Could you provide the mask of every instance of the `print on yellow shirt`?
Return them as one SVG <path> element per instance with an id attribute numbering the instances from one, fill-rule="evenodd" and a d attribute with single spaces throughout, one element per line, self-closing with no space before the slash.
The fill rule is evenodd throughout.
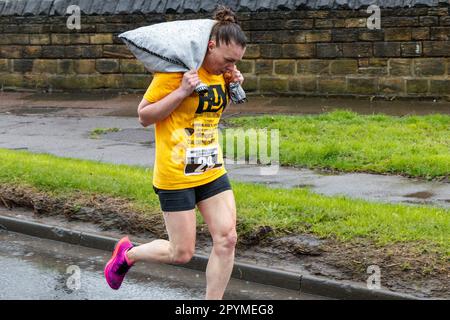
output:
<path id="1" fill-rule="evenodd" d="M 218 139 L 218 125 L 220 118 L 220 114 L 212 112 L 205 112 L 207 113 L 195 114 L 194 119 L 194 127 L 187 131 L 192 133 L 187 140 L 188 147 L 186 150 L 185 175 L 200 174 L 210 169 L 222 167 L 223 163 L 219 162 L 218 155 L 219 157 L 218 148 L 219 150 Z"/>
<path id="2" fill-rule="evenodd" d="M 205 184 L 214 180 L 226 173 L 223 163 L 223 156 L 218 137 L 218 126 L 221 116 L 229 101 L 224 79 L 222 75 L 212 75 L 202 68 L 198 72 L 200 80 L 209 86 L 209 91 L 204 97 L 194 93 L 182 101 L 180 105 L 165 119 L 155 124 L 155 141 L 156 145 L 155 162 L 153 177 L 153 186 L 162 189 L 173 190 L 193 187 Z M 183 77 L 183 73 L 156 73 L 144 96 L 151 104 L 160 100 L 180 86 Z"/>

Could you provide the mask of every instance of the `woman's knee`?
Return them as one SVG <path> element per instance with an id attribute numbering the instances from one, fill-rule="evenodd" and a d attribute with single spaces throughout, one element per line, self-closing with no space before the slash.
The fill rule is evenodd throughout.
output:
<path id="1" fill-rule="evenodd" d="M 195 250 L 195 246 L 191 245 L 192 246 L 187 246 L 177 247 L 173 249 L 172 260 L 173 264 L 185 264 L 189 262 L 192 258 L 194 254 Z"/>
<path id="2" fill-rule="evenodd" d="M 228 254 L 233 253 L 237 242 L 237 233 L 235 228 L 232 228 L 232 229 L 226 232 L 221 233 L 217 235 L 213 236 L 214 247 L 215 247 L 217 253 L 222 254 Z"/>

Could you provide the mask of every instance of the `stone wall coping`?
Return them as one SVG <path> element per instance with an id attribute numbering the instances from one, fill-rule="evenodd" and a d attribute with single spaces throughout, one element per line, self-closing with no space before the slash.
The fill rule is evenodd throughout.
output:
<path id="1" fill-rule="evenodd" d="M 212 12 L 218 2 L 228 6 L 237 12 L 279 11 L 309 9 L 315 10 L 326 9 L 355 9 L 366 8 L 373 3 L 381 8 L 401 8 L 449 6 L 450 0 L 257 0 L 224 0 L 220 1 L 212 0 L 91 0 L 0 0 L 0 16 L 61 16 L 68 15 L 67 8 L 71 5 L 79 5 L 82 14 L 89 15 L 145 14 L 202 13 Z"/>

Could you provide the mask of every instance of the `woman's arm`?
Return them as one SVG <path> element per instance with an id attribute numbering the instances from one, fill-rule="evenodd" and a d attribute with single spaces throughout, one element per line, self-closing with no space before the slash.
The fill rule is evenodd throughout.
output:
<path id="1" fill-rule="evenodd" d="M 149 101 L 144 98 L 142 100 L 138 107 L 139 122 L 145 127 L 164 119 L 175 109 L 178 107 L 181 102 L 185 97 L 179 89 L 177 89 L 162 99 L 154 103 L 150 103 Z"/>
<path id="2" fill-rule="evenodd" d="M 182 82 L 179 88 L 178 88 L 162 99 L 154 103 L 150 103 L 147 99 L 143 98 L 138 107 L 139 122 L 145 127 L 162 120 L 169 116 L 180 104 L 185 98 L 189 96 L 200 82 L 197 72 L 194 69 L 185 73 L 183 76 Z"/>

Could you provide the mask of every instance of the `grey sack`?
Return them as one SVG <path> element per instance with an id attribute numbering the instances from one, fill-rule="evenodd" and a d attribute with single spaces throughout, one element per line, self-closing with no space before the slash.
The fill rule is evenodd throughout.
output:
<path id="1" fill-rule="evenodd" d="M 196 20 L 187 20 L 168 22 L 142 27 L 120 34 L 119 38 L 123 40 L 131 51 L 144 65 L 151 72 L 186 72 L 193 69 L 198 70 L 202 64 L 206 52 L 211 31 L 216 21 L 209 19 L 200 19 Z"/>
<path id="2" fill-rule="evenodd" d="M 124 42 L 137 59 L 143 63 L 146 69 L 152 73 L 157 72 L 186 72 L 190 70 L 198 70 L 202 65 L 207 49 L 209 39 L 213 27 L 217 21 L 210 19 L 198 19 L 194 20 L 184 20 L 160 23 L 149 26 L 142 27 L 122 33 L 118 37 Z M 207 88 L 204 84 L 200 84 L 195 90 L 200 94 L 207 92 Z M 241 92 L 245 97 L 245 93 L 239 85 Z M 231 94 L 233 102 L 241 103 L 234 100 Z"/>

